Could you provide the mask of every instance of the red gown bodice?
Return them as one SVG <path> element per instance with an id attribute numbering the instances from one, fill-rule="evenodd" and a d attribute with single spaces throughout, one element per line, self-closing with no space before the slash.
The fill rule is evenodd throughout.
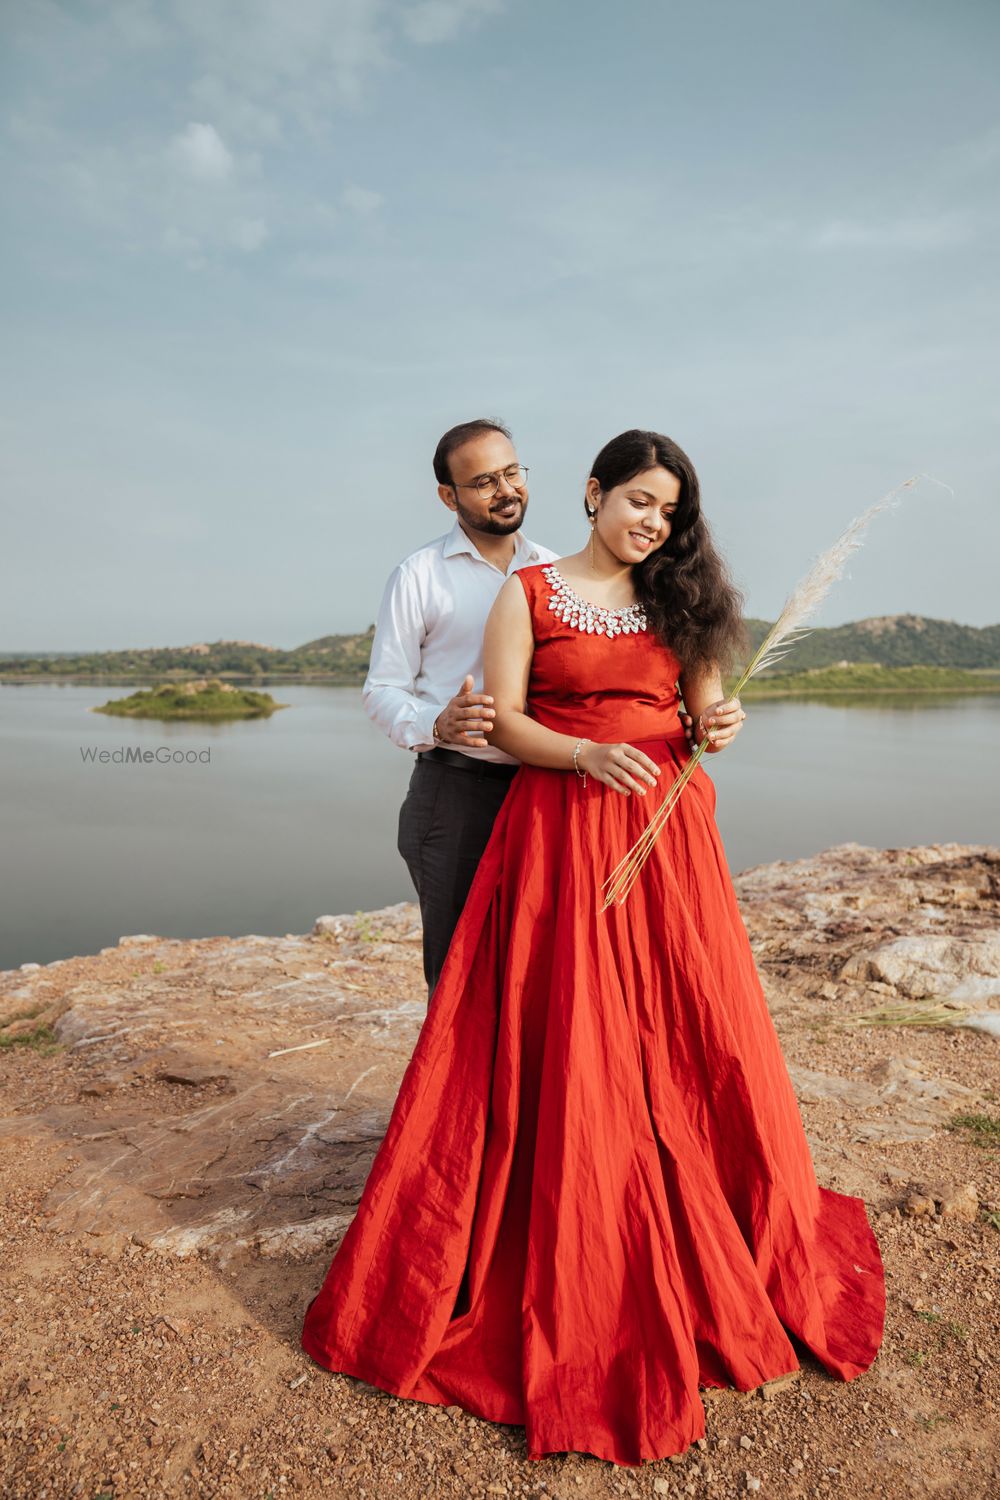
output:
<path id="1" fill-rule="evenodd" d="M 655 636 L 651 625 L 610 635 L 599 617 L 592 632 L 581 635 L 580 625 L 565 620 L 553 605 L 568 597 L 567 589 L 580 598 L 553 564 L 545 563 L 523 567 L 515 575 L 523 585 L 532 614 L 535 644 L 525 709 L 533 719 L 560 733 L 585 735 L 598 742 L 633 742 L 659 737 L 671 737 L 680 730 L 678 678 L 681 666 L 675 654 Z"/>

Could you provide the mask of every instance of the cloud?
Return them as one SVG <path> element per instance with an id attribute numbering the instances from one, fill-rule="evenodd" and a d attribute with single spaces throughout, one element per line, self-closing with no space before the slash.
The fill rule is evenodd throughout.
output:
<path id="1" fill-rule="evenodd" d="M 253 253 L 280 231 L 284 247 L 303 256 L 300 273 L 327 275 L 329 236 L 376 220 L 385 202 L 380 192 L 349 179 L 350 168 L 307 181 L 296 165 L 317 144 L 331 153 L 336 116 L 364 106 L 373 77 L 401 68 L 403 52 L 452 39 L 461 28 L 501 9 L 505 0 L 284 0 L 105 0 L 77 8 L 48 0 L 26 0 L 13 10 L 7 38 L 21 60 L 0 128 L 0 157 L 38 211 L 63 215 L 130 253 L 166 253 L 195 269 L 226 256 Z"/>
<path id="2" fill-rule="evenodd" d="M 727 253 L 813 253 L 907 251 L 916 253 L 950 248 L 967 243 L 973 238 L 977 224 L 973 216 L 945 209 L 921 216 L 824 218 L 805 215 L 794 216 L 755 208 L 751 210 L 731 209 L 716 211 L 711 218 L 711 243 Z"/>
<path id="3" fill-rule="evenodd" d="M 189 90 L 191 101 L 196 107 L 220 121 L 228 133 L 238 139 L 265 145 L 270 145 L 282 140 L 283 132 L 280 117 L 274 109 L 263 107 L 243 95 L 239 90 L 210 72 L 194 79 Z"/>
<path id="4" fill-rule="evenodd" d="M 174 253 L 185 255 L 196 255 L 200 253 L 201 247 L 200 241 L 195 237 L 184 233 L 174 225 L 169 225 L 165 231 L 164 236 L 164 244 L 167 249 Z"/>
<path id="5" fill-rule="evenodd" d="M 165 231 L 163 237 L 163 246 L 169 254 L 180 259 L 190 271 L 202 271 L 209 263 L 203 251 L 201 243 L 197 237 L 183 232 L 174 225 L 169 225 Z"/>
<path id="6" fill-rule="evenodd" d="M 942 152 L 949 170 L 972 174 L 988 171 L 1000 162 L 1000 124 L 994 124 L 978 135 L 944 147 Z"/>
<path id="7" fill-rule="evenodd" d="M 341 200 L 344 206 L 353 213 L 361 217 L 369 216 L 378 210 L 384 202 L 383 196 L 376 191 L 354 185 L 348 185 L 341 194 Z"/>
<path id="8" fill-rule="evenodd" d="M 944 214 L 936 217 L 906 218 L 878 222 L 846 219 L 834 219 L 816 229 L 807 239 L 808 246 L 818 251 L 857 250 L 931 250 L 963 243 L 971 237 L 971 227 L 966 219 L 953 215 Z"/>
<path id="9" fill-rule="evenodd" d="M 233 221 L 230 227 L 230 233 L 231 243 L 238 249 L 247 253 L 255 251 L 262 245 L 268 235 L 268 230 L 264 221 L 260 219 L 242 219 Z"/>
<path id="10" fill-rule="evenodd" d="M 342 255 L 331 253 L 320 253 L 298 252 L 291 257 L 287 268 L 293 276 L 309 280 L 345 280 L 350 276 L 351 262 Z"/>
<path id="11" fill-rule="evenodd" d="M 105 4 L 105 22 L 128 50 L 139 52 L 151 50 L 161 45 L 167 38 L 166 29 L 156 14 L 154 0 L 116 0 L 116 3 Z"/>
<path id="12" fill-rule="evenodd" d="M 234 167 L 234 158 L 214 127 L 209 123 L 193 122 L 170 140 L 167 150 L 172 161 L 184 171 L 197 180 L 205 182 L 222 181 L 230 176 Z"/>
<path id="13" fill-rule="evenodd" d="M 451 42 L 464 28 L 502 10 L 505 0 L 343 0 L 287 0 L 281 5 L 265 0 L 169 0 L 175 24 L 185 36 L 199 63 L 212 80 L 208 91 L 224 90 L 237 102 L 231 118 L 244 108 L 250 131 L 259 131 L 261 121 L 255 109 L 276 120 L 284 116 L 295 119 L 302 128 L 316 128 L 334 105 L 358 105 L 372 75 L 394 66 L 400 38 L 422 46 Z"/>
<path id="14" fill-rule="evenodd" d="M 170 0 L 174 21 L 202 72 L 210 74 L 237 97 L 278 116 L 292 117 L 306 127 L 336 104 L 358 102 L 368 75 L 389 62 L 388 0 L 287 0 L 283 5 L 264 0 Z"/>
<path id="15" fill-rule="evenodd" d="M 402 27 L 405 34 L 411 41 L 419 45 L 431 45 L 452 41 L 466 25 L 498 12 L 502 7 L 502 0 L 421 0 L 417 4 L 405 7 L 402 14 Z"/>

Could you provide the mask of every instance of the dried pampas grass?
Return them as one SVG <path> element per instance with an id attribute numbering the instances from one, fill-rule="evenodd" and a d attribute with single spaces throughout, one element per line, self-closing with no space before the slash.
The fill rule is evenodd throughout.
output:
<path id="1" fill-rule="evenodd" d="M 848 559 L 862 544 L 869 525 L 876 515 L 901 503 L 901 493 L 925 478 L 953 493 L 950 486 L 925 474 L 917 474 L 902 482 L 852 521 L 830 548 L 823 552 L 789 595 L 777 620 L 727 696 L 736 698 L 751 678 L 782 659 L 808 632 L 803 623 L 812 616 L 843 571 Z M 603 909 L 623 903 L 680 796 L 710 742 L 707 736 L 696 748 L 643 833 L 604 883 L 605 897 Z"/>

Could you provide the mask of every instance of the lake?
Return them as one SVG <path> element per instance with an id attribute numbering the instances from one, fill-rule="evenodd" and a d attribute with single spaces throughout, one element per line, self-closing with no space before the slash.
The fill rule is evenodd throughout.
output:
<path id="1" fill-rule="evenodd" d="M 0 968 L 97 951 L 134 932 L 179 937 L 307 932 L 317 916 L 368 909 L 414 897 L 409 878 L 395 847 L 397 813 L 413 763 L 366 720 L 357 688 L 269 685 L 275 699 L 292 705 L 268 719 L 210 726 L 112 719 L 86 710 L 132 690 L 119 686 L 46 683 L 0 687 L 0 842 L 3 880 Z M 1000 843 L 1000 812 L 995 769 L 1000 749 L 1000 694 L 973 697 L 841 704 L 785 700 L 747 702 L 748 719 L 734 747 L 703 762 L 718 787 L 718 821 L 732 869 L 810 854 L 850 840 L 883 847 L 936 842 Z M 84 755 L 125 746 L 151 750 L 160 757 L 147 764 L 102 764 Z"/>

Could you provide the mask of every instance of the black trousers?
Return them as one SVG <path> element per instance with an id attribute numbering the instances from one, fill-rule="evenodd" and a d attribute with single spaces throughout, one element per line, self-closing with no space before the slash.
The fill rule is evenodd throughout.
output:
<path id="1" fill-rule="evenodd" d="M 433 993 L 455 928 L 498 813 L 509 788 L 510 780 L 438 762 L 417 758 L 399 815 L 397 847 L 406 863 L 417 892 L 423 924 L 423 959 L 429 999 Z"/>

